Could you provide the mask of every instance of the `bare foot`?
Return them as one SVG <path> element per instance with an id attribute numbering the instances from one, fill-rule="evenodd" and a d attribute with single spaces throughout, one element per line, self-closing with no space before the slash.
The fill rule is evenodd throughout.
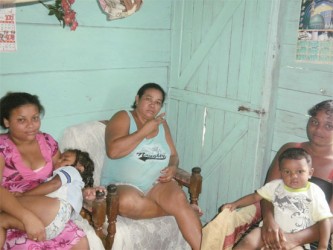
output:
<path id="1" fill-rule="evenodd" d="M 201 209 L 198 205 L 194 204 L 190 204 L 193 209 L 200 218 L 203 214 L 203 213 Z"/>

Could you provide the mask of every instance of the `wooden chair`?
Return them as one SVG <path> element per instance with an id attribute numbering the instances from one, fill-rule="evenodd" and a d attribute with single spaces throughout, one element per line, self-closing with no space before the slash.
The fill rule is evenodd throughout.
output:
<path id="1" fill-rule="evenodd" d="M 113 243 L 116 232 L 116 227 L 117 217 L 119 213 L 119 207 L 117 189 L 116 185 L 110 184 L 107 188 L 107 196 L 103 193 L 97 192 L 96 199 L 93 203 L 92 213 L 83 208 L 81 214 L 85 218 L 87 219 L 94 228 L 96 233 L 101 239 L 106 250 L 108 250 L 112 248 Z M 191 174 L 188 172 L 180 168 L 177 171 L 175 178 L 180 186 L 188 187 L 190 203 L 193 204 L 198 205 L 198 199 L 201 192 L 202 181 L 201 170 L 199 167 L 194 167 Z M 107 217 L 107 235 L 103 231 L 103 226 L 106 221 Z"/>
<path id="2" fill-rule="evenodd" d="M 94 175 L 95 185 L 99 185 L 101 170 L 104 160 L 106 156 L 105 151 L 104 135 L 105 131 L 105 121 L 100 122 L 96 121 L 92 121 L 72 126 L 66 129 L 65 130 L 61 139 L 60 140 L 60 148 L 62 151 L 67 148 L 77 148 L 88 152 L 95 164 L 95 170 Z M 116 232 L 117 218 L 118 218 L 118 224 L 123 226 L 123 221 L 124 217 L 119 217 L 119 209 L 117 189 L 115 185 L 112 184 L 107 187 L 107 196 L 103 193 L 96 193 L 96 199 L 92 205 L 92 211 L 90 212 L 83 208 L 81 213 L 84 218 L 86 218 L 93 227 L 96 233 L 101 239 L 106 249 L 111 249 L 114 242 Z M 193 204 L 198 205 L 198 199 L 201 192 L 202 182 L 201 169 L 198 167 L 194 167 L 191 174 L 180 167 L 177 171 L 175 178 L 181 186 L 188 189 L 190 203 Z M 177 237 L 180 243 L 181 242 L 187 245 L 179 232 L 177 232 Z M 171 231 L 175 231 L 173 227 L 177 227 L 175 220 L 173 218 Z M 178 244 L 177 239 L 173 238 L 175 243 Z M 145 223 L 142 227 L 143 228 L 147 227 Z M 171 224 L 169 217 L 168 220 L 169 224 Z M 159 223 L 157 228 L 161 227 Z"/>

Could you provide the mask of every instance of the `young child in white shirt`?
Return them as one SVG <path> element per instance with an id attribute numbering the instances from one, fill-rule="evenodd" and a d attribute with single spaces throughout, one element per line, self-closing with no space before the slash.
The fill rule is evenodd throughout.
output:
<path id="1" fill-rule="evenodd" d="M 231 203 L 224 204 L 221 209 L 230 209 L 231 211 L 237 208 L 247 206 L 264 199 L 272 202 L 274 209 L 274 216 L 281 229 L 287 233 L 296 232 L 308 227 L 319 222 L 319 227 L 320 239 L 318 249 L 322 250 L 327 249 L 330 233 L 330 224 L 329 219 L 332 215 L 324 193 L 319 186 L 308 181 L 311 177 L 313 173 L 312 162 L 311 156 L 302 148 L 288 148 L 279 156 L 279 168 L 282 179 L 274 180 L 266 184 L 254 193 L 243 197 Z M 261 228 L 255 228 L 238 243 L 233 249 L 238 250 L 249 249 L 261 249 L 264 245 L 261 236 Z M 309 245 L 295 248 L 292 249 L 309 249 Z"/>

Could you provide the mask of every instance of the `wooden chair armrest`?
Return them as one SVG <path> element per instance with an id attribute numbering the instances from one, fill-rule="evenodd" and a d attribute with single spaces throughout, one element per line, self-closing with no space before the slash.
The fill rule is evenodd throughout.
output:
<path id="1" fill-rule="evenodd" d="M 97 236 L 101 239 L 104 246 L 106 250 L 111 250 L 115 235 L 116 231 L 116 219 L 118 214 L 119 208 L 117 189 L 116 185 L 111 184 L 107 188 L 108 193 L 106 196 L 104 192 L 96 191 L 96 199 L 92 202 L 91 207 L 92 205 L 92 212 L 84 208 L 83 207 L 80 213 L 83 218 L 87 219 L 94 229 Z M 103 227 L 103 226 L 107 217 L 107 235 L 104 234 Z"/>
<path id="2" fill-rule="evenodd" d="M 119 213 L 119 197 L 117 191 L 117 186 L 113 184 L 109 184 L 107 188 L 108 193 L 106 198 L 107 212 L 106 214 L 108 219 L 108 223 L 106 240 L 105 249 L 107 250 L 111 250 L 116 232 L 116 226 L 117 216 Z"/>
<path id="3" fill-rule="evenodd" d="M 178 168 L 174 178 L 181 186 L 184 186 L 188 188 L 190 196 L 190 203 L 198 205 L 198 199 L 201 192 L 202 187 L 202 183 L 201 168 L 199 167 L 196 167 L 192 168 L 192 173 L 190 173 L 184 170 L 185 169 Z"/>

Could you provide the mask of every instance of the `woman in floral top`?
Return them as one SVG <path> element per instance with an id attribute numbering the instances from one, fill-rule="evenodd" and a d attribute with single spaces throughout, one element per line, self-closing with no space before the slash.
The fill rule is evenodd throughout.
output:
<path id="1" fill-rule="evenodd" d="M 0 99 L 0 125 L 9 132 L 0 135 L 0 184 L 5 188 L 11 192 L 25 192 L 35 187 L 50 177 L 53 171 L 53 164 L 59 157 L 60 153 L 58 147 L 58 143 L 48 134 L 39 131 L 41 125 L 40 116 L 45 112 L 39 101 L 37 96 L 21 92 L 11 92 Z M 32 240 L 28 238 L 26 233 L 15 229 L 8 229 L 4 249 L 89 249 L 88 242 L 84 232 L 80 229 L 70 220 L 61 234 L 54 239 L 46 241 Z M 47 217 L 51 209 L 58 209 L 58 200 L 53 198 L 49 198 L 40 203 L 34 205 L 40 207 L 39 217 Z"/>

